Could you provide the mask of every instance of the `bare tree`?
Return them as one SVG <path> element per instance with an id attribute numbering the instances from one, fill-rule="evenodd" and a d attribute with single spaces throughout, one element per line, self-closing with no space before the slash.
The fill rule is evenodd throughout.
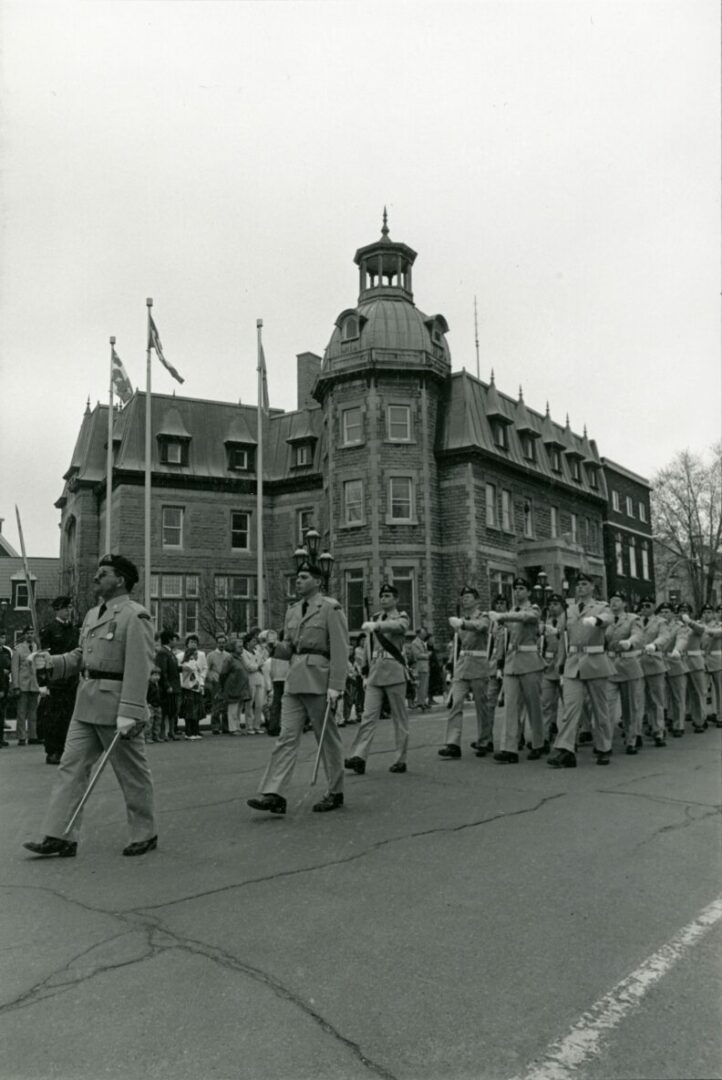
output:
<path id="1" fill-rule="evenodd" d="M 667 575 L 686 582 L 690 600 L 697 611 L 703 603 L 712 601 L 716 575 L 722 570 L 722 444 L 716 444 L 706 458 L 686 450 L 679 452 L 670 463 L 653 477 L 652 507 L 655 532 L 654 537 L 660 557 L 658 563 L 660 569 L 666 566 Z"/>

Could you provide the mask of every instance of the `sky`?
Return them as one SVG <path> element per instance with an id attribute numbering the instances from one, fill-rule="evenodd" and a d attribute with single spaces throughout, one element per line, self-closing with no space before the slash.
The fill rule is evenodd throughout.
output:
<path id="1" fill-rule="evenodd" d="M 110 334 L 134 385 L 145 385 L 146 297 L 150 297 L 166 356 L 186 379 L 179 393 L 225 401 L 256 400 L 256 320 L 261 318 L 272 406 L 294 409 L 296 353 L 325 350 L 338 314 L 358 301 L 355 250 L 379 237 L 383 207 L 388 206 L 390 236 L 417 250 L 413 298 L 422 311 L 447 317 L 453 369 L 476 372 L 474 297 L 477 301 L 480 375 L 515 397 L 521 384 L 527 404 L 581 431 L 585 423 L 603 455 L 649 477 L 683 447 L 701 453 L 720 437 L 720 9 L 714 0 L 558 0 L 384 0 L 282 2 L 0 0 L 0 508 L 5 536 L 18 548 L 14 506 L 19 505 L 29 555 L 58 555 L 59 511 L 55 509 L 86 405 L 107 400 Z M 169 394 L 177 384 L 156 363 L 152 388 Z"/>

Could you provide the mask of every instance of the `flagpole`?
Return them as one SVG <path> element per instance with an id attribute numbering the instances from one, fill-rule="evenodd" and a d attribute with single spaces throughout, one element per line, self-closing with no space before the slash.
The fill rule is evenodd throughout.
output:
<path id="1" fill-rule="evenodd" d="M 148 318 L 147 327 L 146 389 L 145 404 L 145 471 L 144 504 L 144 604 L 149 612 L 151 605 L 151 346 L 150 321 L 153 302 L 152 297 L 146 300 Z"/>
<path id="2" fill-rule="evenodd" d="M 264 628 L 264 605 L 265 595 L 264 580 L 263 509 L 263 398 L 262 344 L 261 335 L 263 324 L 262 319 L 257 319 L 257 367 L 258 381 L 257 404 L 257 457 L 256 464 L 257 486 L 257 506 L 256 510 L 257 524 L 257 587 L 258 609 L 258 625 Z"/>
<path id="3" fill-rule="evenodd" d="M 115 336 L 110 336 L 110 368 L 109 391 L 109 407 L 106 468 L 106 519 L 105 542 L 105 553 L 111 553 L 112 499 L 113 440 L 113 403 L 114 399 L 113 392 L 113 353 L 116 340 Z"/>

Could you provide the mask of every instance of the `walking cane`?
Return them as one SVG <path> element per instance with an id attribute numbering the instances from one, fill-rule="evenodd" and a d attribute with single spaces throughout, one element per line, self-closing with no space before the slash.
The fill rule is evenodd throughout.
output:
<path id="1" fill-rule="evenodd" d="M 93 790 L 104 768 L 113 749 L 121 736 L 121 732 L 117 730 L 111 742 L 102 755 L 95 773 L 89 782 L 88 786 L 70 820 L 64 831 L 63 835 L 67 835 L 70 831 Z"/>
<path id="2" fill-rule="evenodd" d="M 329 699 L 326 707 L 321 732 L 319 739 L 317 752 L 313 770 L 311 782 L 310 786 L 315 786 L 317 779 L 323 743 L 327 726 L 331 711 L 332 703 Z"/>

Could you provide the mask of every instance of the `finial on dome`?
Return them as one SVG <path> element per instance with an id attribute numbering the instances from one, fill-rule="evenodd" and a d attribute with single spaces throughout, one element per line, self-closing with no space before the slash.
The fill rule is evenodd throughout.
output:
<path id="1" fill-rule="evenodd" d="M 388 219 L 387 209 L 384 205 L 383 214 L 383 222 L 381 232 L 384 237 L 389 236 Z"/>
<path id="2" fill-rule="evenodd" d="M 493 385 L 495 384 L 495 375 L 493 367 L 491 370 L 490 377 L 490 384 Z"/>
<path id="3" fill-rule="evenodd" d="M 549 402 L 547 399 L 546 406 L 546 416 L 549 417 L 550 415 L 550 409 Z"/>
<path id="4" fill-rule="evenodd" d="M 586 422 L 583 427 L 583 432 L 584 438 L 587 438 L 588 436 L 587 427 Z"/>
<path id="5" fill-rule="evenodd" d="M 91 413 L 90 396 L 88 395 L 86 403 L 85 415 L 89 415 Z"/>
<path id="6" fill-rule="evenodd" d="M 570 420 L 568 412 L 567 411 L 566 418 L 566 428 L 570 430 Z"/>
<path id="7" fill-rule="evenodd" d="M 519 386 L 519 402 L 523 404 L 523 391 L 521 383 Z"/>

